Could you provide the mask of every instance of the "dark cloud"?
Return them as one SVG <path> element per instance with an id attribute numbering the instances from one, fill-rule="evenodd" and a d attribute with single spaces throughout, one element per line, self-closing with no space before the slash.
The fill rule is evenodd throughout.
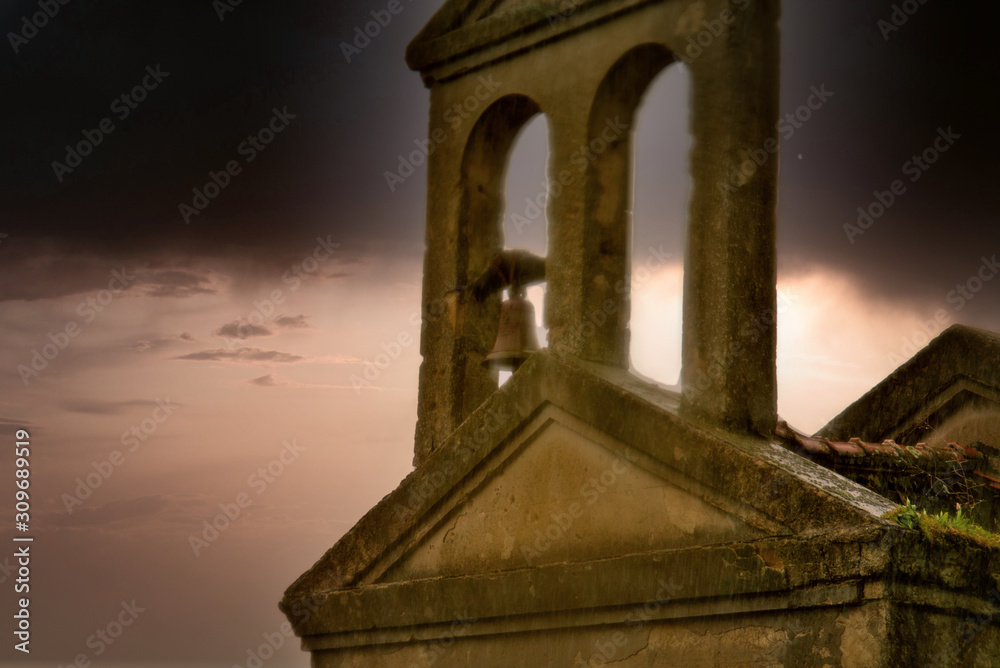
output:
<path id="1" fill-rule="evenodd" d="M 404 47 L 441 3 L 411 3 L 370 47 L 347 63 L 338 45 L 369 19 L 369 9 L 356 3 L 241 4 L 221 22 L 210 2 L 134 3 L 111 0 L 95 4 L 69 3 L 19 52 L 0 59 L 0 72 L 10 104 L 3 127 L 5 152 L 0 165 L 2 224 L 0 299 L 38 299 L 102 289 L 113 266 L 147 263 L 162 274 L 138 285 L 149 295 L 186 298 L 220 290 L 212 276 L 174 265 L 179 257 L 196 261 L 245 261 L 247 276 L 266 263 L 280 273 L 301 260 L 318 235 L 339 242 L 341 258 L 351 253 L 389 262 L 397 253 L 417 257 L 423 249 L 425 170 L 389 194 L 382 174 L 427 131 L 427 91 L 403 61 Z M 886 33 L 878 24 L 893 13 L 894 0 L 859 0 L 855 2 L 788 2 L 782 7 L 782 114 L 794 113 L 814 85 L 836 93 L 794 136 L 782 141 L 779 211 L 780 272 L 830 268 L 853 275 L 870 295 L 891 300 L 936 300 L 975 270 L 981 253 L 1000 247 L 1000 227 L 994 225 L 1000 190 L 981 186 L 1000 151 L 993 115 L 1000 102 L 1000 89 L 983 77 L 998 65 L 992 30 L 1000 16 L 1000 5 L 984 0 L 955 3 L 927 2 L 897 30 Z M 863 235 L 850 244 L 842 227 L 901 175 L 901 164 L 930 144 L 938 127 L 953 127 L 963 138 Z M 109 114 L 117 127 L 61 184 L 55 177 L 51 163 Z M 251 163 L 238 153 L 239 144 L 285 107 L 297 117 Z M 177 209 L 234 159 L 242 167 L 186 226 Z M 170 73 L 124 120 L 115 118 L 110 103 L 146 77 L 147 65 Z M 16 0 L 2 9 L 7 26 L 38 9 L 35 0 Z M 997 299 L 982 296 L 962 317 L 996 311 Z M 665 182 L 688 184 L 687 173 L 650 167 Z M 659 221 L 657 209 L 645 209 L 639 192 L 635 220 Z M 322 276 L 344 276 L 338 267 Z"/>
<path id="2" fill-rule="evenodd" d="M 160 338 L 139 340 L 131 349 L 139 352 L 146 352 L 163 348 L 179 342 L 196 342 L 197 338 L 188 332 L 184 332 L 177 336 Z"/>
<path id="3" fill-rule="evenodd" d="M 976 270 L 983 251 L 1000 250 L 1000 228 L 994 223 L 1000 196 L 996 189 L 982 187 L 984 175 L 992 172 L 1000 144 L 993 111 L 1000 105 L 1000 87 L 983 84 L 982 71 L 993 71 L 1000 62 L 991 33 L 1000 16 L 1000 6 L 991 2 L 925 3 L 898 30 L 886 28 L 897 1 L 869 0 L 849 3 L 784 3 L 782 23 L 782 113 L 794 113 L 805 101 L 812 86 L 824 85 L 835 94 L 782 145 L 779 215 L 779 259 L 781 271 L 808 271 L 822 266 L 850 274 L 868 296 L 889 301 L 944 305 L 946 293 Z M 919 173 L 904 171 L 906 163 L 919 156 L 949 127 L 962 138 Z M 858 223 L 859 207 L 879 212 L 879 196 L 888 203 L 891 184 L 898 179 L 906 188 L 862 234 L 849 239 L 844 226 Z M 965 312 L 961 318 L 984 317 L 1000 303 L 1000 292 Z"/>
<path id="4" fill-rule="evenodd" d="M 253 347 L 242 347 L 232 350 L 220 349 L 208 350 L 192 353 L 175 358 L 175 359 L 195 361 L 211 361 L 238 364 L 259 364 L 263 363 L 288 364 L 310 361 L 312 358 L 304 356 Z"/>
<path id="5" fill-rule="evenodd" d="M 275 319 L 275 324 L 282 328 L 291 329 L 300 329 L 311 328 L 312 326 L 308 321 L 309 317 L 305 315 L 301 314 L 296 316 L 288 316 L 282 315 Z"/>
<path id="6" fill-rule="evenodd" d="M 187 298 L 199 295 L 218 293 L 218 289 L 209 273 L 192 270 L 172 269 L 167 269 L 146 273 L 137 280 L 136 284 L 141 292 L 150 297 L 162 297 Z"/>
<path id="7" fill-rule="evenodd" d="M 188 256 L 269 258 L 293 252 L 318 234 L 328 234 L 355 247 L 384 244 L 378 239 L 402 239 L 401 247 L 416 247 L 423 237 L 419 214 L 422 189 L 415 180 L 406 197 L 387 199 L 382 168 L 427 129 L 423 107 L 407 104 L 408 97 L 424 90 L 418 76 L 407 70 L 403 57 L 405 44 L 436 9 L 436 3 L 409 3 L 378 42 L 348 64 L 338 45 L 372 17 L 364 5 L 306 0 L 279 7 L 244 2 L 221 20 L 210 2 L 135 3 L 109 0 L 101 3 L 68 3 L 16 54 L 8 47 L 0 66 L 6 99 L 18 101 L 5 109 L 0 205 L 4 211 L 0 262 L 5 263 L 35 238 L 68 243 L 67 255 L 82 251 L 130 256 L 155 250 Z M 66 154 L 107 118 L 114 127 L 71 172 L 57 175 L 53 162 L 69 163 Z M 286 126 L 251 160 L 244 142 L 271 122 L 278 109 Z M 38 11 L 37 0 L 13 0 L 0 10 L 4 25 L 15 29 L 22 17 Z M 120 97 L 149 79 L 150 70 L 161 73 L 143 100 L 127 110 Z M 200 210 L 186 224 L 179 207 L 185 203 Z M 225 175 L 226 164 L 235 161 L 240 169 L 236 175 Z M 344 193 L 362 193 L 362 201 L 345 202 Z M 400 220 L 412 222 L 401 236 Z"/>
<path id="8" fill-rule="evenodd" d="M 244 340 L 254 337 L 266 337 L 275 334 L 269 329 L 260 325 L 256 325 L 238 321 L 234 321 L 224 325 L 213 332 L 214 335 L 237 339 Z"/>
<path id="9" fill-rule="evenodd" d="M 277 379 L 273 374 L 267 374 L 247 381 L 251 384 L 262 387 L 274 387 L 286 385 L 286 383 Z"/>
<path id="10" fill-rule="evenodd" d="M 122 253 L 74 252 L 68 243 L 27 239 L 4 264 L 0 280 L 0 301 L 53 299 L 76 295 L 85 298 L 110 289 L 116 297 L 136 295 L 169 298 L 187 298 L 220 292 L 220 271 L 232 272 L 232 268 L 216 261 L 217 269 L 208 268 L 208 259 L 170 257 L 142 251 L 132 255 Z"/>

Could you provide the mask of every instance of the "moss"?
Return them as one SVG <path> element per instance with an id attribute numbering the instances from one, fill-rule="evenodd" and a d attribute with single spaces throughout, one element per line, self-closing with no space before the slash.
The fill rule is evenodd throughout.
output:
<path id="1" fill-rule="evenodd" d="M 1000 549 L 1000 535 L 989 531 L 977 524 L 967 516 L 963 515 L 960 506 L 954 515 L 942 512 L 932 515 L 916 507 L 907 499 L 906 504 L 884 515 L 883 518 L 894 521 L 905 528 L 919 530 L 930 543 L 934 544 L 946 538 L 958 536 L 969 539 L 981 546 L 992 549 Z"/>

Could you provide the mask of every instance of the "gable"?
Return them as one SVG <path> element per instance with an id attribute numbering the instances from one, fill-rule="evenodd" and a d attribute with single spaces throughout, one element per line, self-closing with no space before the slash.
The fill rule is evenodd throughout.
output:
<path id="1" fill-rule="evenodd" d="M 518 0 L 448 0 L 407 47 L 406 60 L 411 69 L 425 72 L 442 63 L 452 62 L 469 54 L 499 45 L 511 51 L 526 49 L 541 40 L 547 40 L 576 29 L 589 22 L 604 21 L 616 14 L 629 11 L 646 4 L 647 0 Z"/>
<path id="2" fill-rule="evenodd" d="M 924 439 L 919 427 L 929 420 L 934 426 L 966 407 L 982 407 L 987 404 L 995 406 L 1000 405 L 1000 336 L 994 333 L 962 325 L 953 325 L 937 337 L 911 359 L 837 416 L 818 432 L 816 436 L 844 442 L 854 437 L 873 442 L 894 439 L 904 442 Z"/>
<path id="3" fill-rule="evenodd" d="M 619 559 L 684 551 L 684 546 L 751 545 L 763 538 L 882 526 L 880 516 L 896 506 L 886 499 L 771 441 L 730 435 L 678 415 L 679 395 L 642 381 L 625 371 L 542 350 L 535 354 L 407 478 L 364 517 L 286 591 L 281 608 L 287 612 L 316 596 L 323 598 L 334 592 L 420 582 L 434 571 L 433 581 L 467 578 L 507 577 L 572 562 L 584 570 Z M 573 526 L 561 531 L 569 538 L 538 552 L 533 569 L 526 565 L 522 542 L 548 530 L 554 514 L 580 503 Z M 610 491 L 584 486 L 610 469 L 616 477 Z M 528 522 L 526 529 L 516 528 L 516 521 Z M 586 506 L 596 492 L 599 500 Z"/>
<path id="4" fill-rule="evenodd" d="M 378 582 L 405 581 L 425 578 L 501 571 L 553 563 L 587 561 L 652 550 L 678 548 L 752 539 L 766 535 L 763 520 L 738 516 L 738 504 L 717 495 L 698 494 L 698 485 L 669 467 L 586 425 L 565 411 L 550 405 L 458 488 L 426 519 L 427 532 L 393 555 L 372 579 Z"/>

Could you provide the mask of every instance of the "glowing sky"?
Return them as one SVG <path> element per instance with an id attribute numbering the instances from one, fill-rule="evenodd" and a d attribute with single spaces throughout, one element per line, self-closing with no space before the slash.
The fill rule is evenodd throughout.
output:
<path id="1" fill-rule="evenodd" d="M 35 546 L 33 602 L 38 662 L 68 664 L 78 653 L 103 660 L 208 660 L 219 666 L 239 665 L 284 621 L 276 607 L 282 591 L 411 470 L 417 375 L 425 177 L 422 170 L 391 194 L 382 176 L 426 129 L 427 93 L 403 61 L 404 48 L 441 2 L 413 2 L 348 64 L 340 46 L 379 2 L 294 3 L 278 8 L 244 3 L 220 20 L 210 3 L 71 3 L 0 66 L 9 102 L 0 212 L 0 426 L 8 448 L 18 427 L 31 431 Z M 928 4 L 886 40 L 877 25 L 893 4 L 877 0 L 853 3 L 786 1 L 783 20 L 782 111 L 792 114 L 819 85 L 835 94 L 782 145 L 779 215 L 779 413 L 792 424 L 811 433 L 890 372 L 942 326 L 956 321 L 1000 330 L 1000 282 L 986 282 L 960 303 L 953 297 L 1000 248 L 995 175 L 997 87 L 980 85 L 993 42 L 971 8 L 998 13 L 992 3 Z M 653 83 L 637 121 L 633 262 L 640 267 L 654 247 L 671 259 L 634 281 L 632 362 L 637 372 L 668 385 L 679 376 L 681 291 L 687 176 L 687 79 L 682 67 L 671 67 Z M 50 163 L 112 111 L 109 104 L 159 62 L 169 74 L 74 171 L 58 181 Z M 509 214 L 544 189 L 546 126 L 541 118 L 526 127 L 512 154 L 507 196 Z M 907 191 L 872 227 L 851 241 L 843 228 L 896 179 L 907 179 Z M 913 183 L 902 165 L 950 125 L 963 137 Z M 178 208 L 233 159 L 242 169 L 187 226 Z M 87 640 L 133 600 L 145 610 L 99 658 Z M 285 106 L 296 115 L 251 162 L 238 148 Z M 507 244 L 545 252 L 544 222 L 517 231 L 507 216 Z M 3 32 L 16 29 L 36 4 L 19 0 L 0 7 Z M 267 666 L 307 666 L 296 642 L 286 642 Z M 0 499 L 13 499 L 12 456 L 0 457 Z M 0 610 L 14 609 L 11 580 L 0 552 Z M 240 515 L 213 539 L 203 523 L 236 506 Z M 53 354 L 35 376 L 17 371 L 48 345 Z M 101 482 L 83 499 L 77 487 L 96 474 Z M 123 291 L 108 290 L 115 271 L 129 278 Z M 392 360 L 375 374 L 366 364 L 381 354 Z M 0 520 L 5 537 L 14 531 L 6 505 Z M 542 313 L 542 287 L 528 293 Z M 21 659 L 5 644 L 0 661 Z"/>

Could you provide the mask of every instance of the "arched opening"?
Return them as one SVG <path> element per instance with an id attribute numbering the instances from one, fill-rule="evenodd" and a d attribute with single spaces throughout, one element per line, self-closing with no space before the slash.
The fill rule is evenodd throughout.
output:
<path id="1" fill-rule="evenodd" d="M 629 369 L 633 289 L 633 206 L 634 142 L 637 109 L 652 81 L 674 61 L 672 54 L 661 44 L 644 44 L 629 50 L 611 68 L 599 86 L 589 118 L 587 155 L 590 165 L 585 211 L 585 227 L 588 238 L 584 264 L 594 276 L 585 310 L 586 317 L 593 325 L 580 347 L 585 358 Z M 640 255 L 638 268 L 644 268 L 645 257 Z"/>
<path id="2" fill-rule="evenodd" d="M 463 196 L 457 242 L 461 270 L 456 282 L 466 286 L 484 270 L 495 253 L 505 247 L 506 176 L 514 142 L 528 123 L 540 110 L 538 104 L 524 95 L 509 95 L 497 101 L 482 114 L 471 133 L 466 146 L 461 172 Z M 498 371 L 481 368 L 482 361 L 493 346 L 497 331 L 501 294 L 494 294 L 481 303 L 463 293 L 462 324 L 460 328 L 465 356 L 465 383 L 459 391 L 463 393 L 463 417 L 476 408 L 498 385 Z"/>
<path id="3" fill-rule="evenodd" d="M 518 134 L 508 162 L 506 178 L 504 225 L 505 248 L 526 250 L 543 257 L 547 254 L 548 204 L 551 191 L 548 170 L 548 162 L 550 146 L 548 125 L 544 116 L 539 115 L 530 120 Z M 528 286 L 526 293 L 527 298 L 533 305 L 536 317 L 535 330 L 540 346 L 546 346 L 546 331 L 541 323 L 544 306 L 545 284 Z M 511 376 L 510 372 L 501 371 L 499 375 L 500 386 Z"/>
<path id="4" fill-rule="evenodd" d="M 689 157 L 691 138 L 688 125 L 689 109 L 690 73 L 683 63 L 676 63 L 658 74 L 643 96 L 636 118 L 633 189 L 631 337 L 630 350 L 631 369 L 638 374 L 664 384 L 678 384 L 681 370 L 684 251 L 691 183 Z"/>

